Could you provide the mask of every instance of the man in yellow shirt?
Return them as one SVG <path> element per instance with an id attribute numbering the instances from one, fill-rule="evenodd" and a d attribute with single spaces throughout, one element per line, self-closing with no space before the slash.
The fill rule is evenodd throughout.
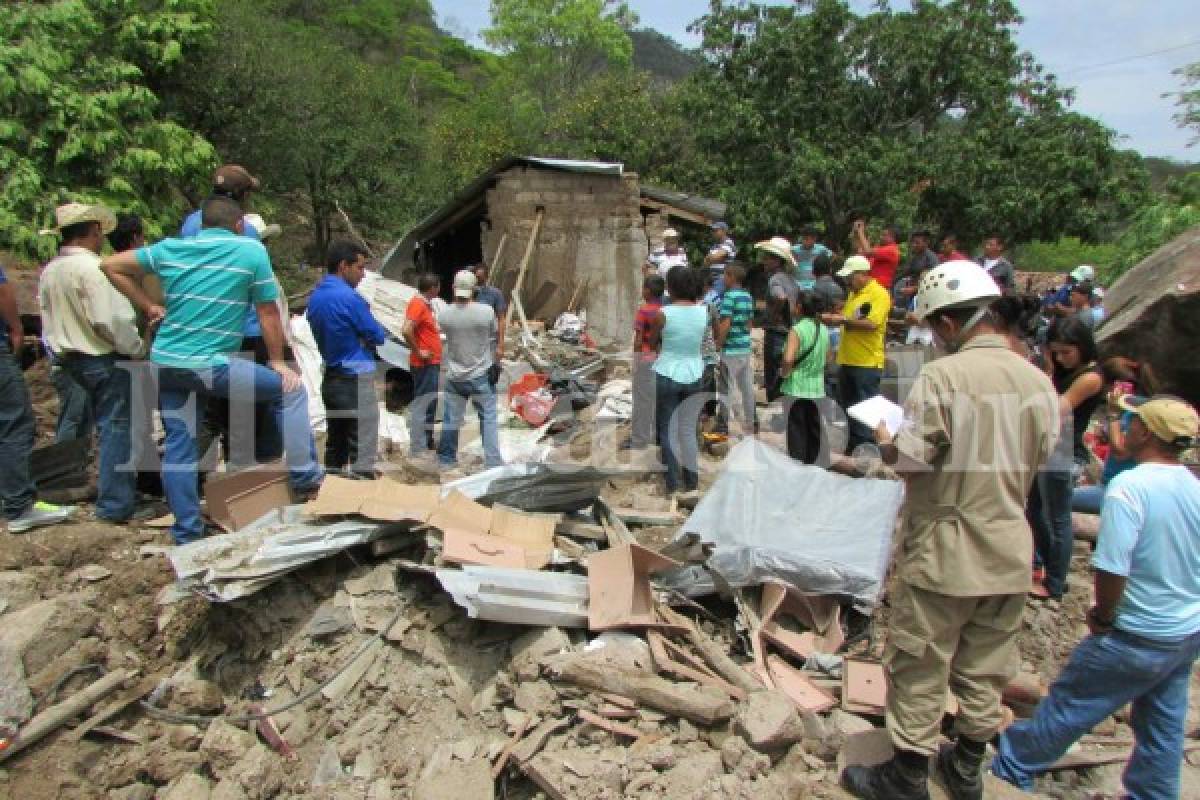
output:
<path id="1" fill-rule="evenodd" d="M 879 393 L 884 364 L 884 343 L 887 319 L 892 303 L 890 292 L 870 276 L 870 263 L 864 256 L 851 256 L 836 275 L 848 281 L 850 292 L 842 312 L 821 315 L 826 325 L 842 326 L 838 358 L 838 400 L 844 410 Z M 860 445 L 874 442 L 874 433 L 866 426 L 852 419 L 849 423 L 848 453 Z"/>

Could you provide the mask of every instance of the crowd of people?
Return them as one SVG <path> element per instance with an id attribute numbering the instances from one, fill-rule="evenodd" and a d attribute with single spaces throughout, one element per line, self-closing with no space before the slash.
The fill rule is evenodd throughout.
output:
<path id="1" fill-rule="evenodd" d="M 1178 798 L 1189 680 L 1200 650 L 1200 483 L 1180 459 L 1200 432 L 1196 410 L 1178 397 L 1159 394 L 1151 366 L 1118 356 L 1100 361 L 1093 331 L 1104 319 L 1094 267 L 1073 269 L 1061 288 L 1040 296 L 1018 292 L 1015 270 L 998 235 L 985 238 L 979 259 L 967 259 L 953 236 L 943 236 L 935 253 L 929 232 L 915 231 L 902 260 L 897 230 L 886 227 L 873 245 L 861 221 L 852 228 L 856 252 L 840 259 L 807 228 L 796 246 L 780 236 L 754 244 L 767 282 L 762 311 L 762 387 L 769 403 L 782 402 L 788 455 L 806 463 L 829 464 L 832 414 L 880 394 L 889 328 L 905 332 L 891 340 L 941 349 L 943 355 L 925 363 L 904 405 L 904 423 L 898 431 L 849 419 L 848 450 L 871 447 L 906 480 L 907 490 L 884 661 L 889 687 L 886 721 L 896 756 L 880 765 L 845 769 L 842 783 L 855 796 L 872 800 L 926 799 L 931 758 L 954 800 L 980 800 L 984 795 L 984 759 L 989 741 L 998 747 L 991 773 L 1025 790 L 1097 723 L 1130 703 L 1136 745 L 1123 779 L 1130 798 Z M 672 229 L 645 265 L 644 301 L 635 321 L 635 447 L 649 446 L 652 429 L 663 452 L 668 490 L 696 490 L 696 426 L 712 405 L 727 406 L 746 437 L 757 432 L 758 419 L 740 405 L 754 305 L 742 296 L 747 276 L 727 226 L 718 224 L 712 249 L 697 268 L 690 267 Z M 1072 508 L 1101 513 L 1099 541 L 1093 557 L 1095 602 L 1086 619 L 1092 635 L 1079 646 L 1033 717 L 1002 730 L 1001 693 L 1015 673 L 1017 636 L 1028 597 L 1062 598 L 1074 555 Z M 939 746 L 947 690 L 960 704 L 950 745 Z M 1103 409 L 1104 467 L 1096 473 L 1089 427 Z"/>
<path id="2" fill-rule="evenodd" d="M 751 248 L 766 280 L 756 293 L 728 224 L 712 225 L 712 246 L 695 267 L 670 228 L 645 263 L 642 300 L 634 321 L 632 448 L 660 450 L 667 492 L 695 495 L 700 487 L 700 442 L 759 435 L 758 384 L 771 404 L 779 402 L 788 455 L 804 464 L 831 464 L 834 413 L 880 396 L 889 340 L 941 349 L 942 355 L 925 363 L 905 402 L 903 425 L 872 427 L 850 414 L 845 449 L 889 463 L 907 484 L 889 604 L 887 724 L 896 757 L 876 767 L 848 767 L 842 781 L 858 798 L 925 798 L 932 756 L 953 798 L 983 798 L 983 755 L 1001 727 L 1000 694 L 1013 674 L 1017 634 L 1028 594 L 1057 599 L 1067 590 L 1073 552 L 1072 507 L 1099 511 L 1102 522 L 1095 556 L 1095 602 L 1086 620 L 1093 635 L 1081 643 L 1035 715 L 1000 734 L 992 774 L 1024 788 L 1097 722 L 1130 702 L 1136 745 L 1124 781 L 1135 799 L 1177 797 L 1189 674 L 1200 652 L 1200 483 L 1180 460 L 1200 432 L 1196 410 L 1176 397 L 1159 393 L 1151 367 L 1122 357 L 1100 361 L 1093 330 L 1104 318 L 1093 267 L 1079 266 L 1060 289 L 1043 297 L 1020 292 L 1001 237 L 989 236 L 977 260 L 965 258 L 954 236 L 915 231 L 902 254 L 899 230 L 885 226 L 873 243 L 863 222 L 853 224 L 853 254 L 826 246 L 815 228 L 758 242 Z M 377 349 L 390 346 L 406 352 L 414 392 L 408 415 L 411 460 L 435 470 L 455 469 L 468 402 L 478 415 L 485 466 L 500 466 L 497 396 L 505 336 L 505 299 L 479 264 L 455 273 L 447 304 L 437 274 L 419 275 L 399 340 L 382 327 L 357 289 L 365 276 L 367 252 L 354 242 L 332 242 L 304 313 L 323 362 L 321 393 L 329 421 L 323 460 L 318 456 L 304 383 L 291 352 L 288 305 L 262 241 L 279 231 L 246 209 L 258 181 L 240 165 L 225 165 L 213 175 L 212 192 L 172 237 L 147 245 L 139 219 L 96 205 L 64 204 L 50 230 L 61 246 L 39 275 L 42 343 L 60 399 L 57 439 L 98 437 L 97 519 L 118 524 L 140 519 L 138 471 L 153 460 L 152 410 L 158 408 L 165 436 L 157 474 L 174 519 L 171 536 L 182 545 L 207 535 L 199 496 L 210 450 L 220 445 L 231 468 L 283 458 L 295 500 L 310 498 L 329 471 L 364 481 L 378 477 Z M 36 426 L 20 361 L 25 335 L 12 290 L 0 269 L 0 505 L 10 534 L 65 521 L 73 510 L 40 501 L 28 467 Z M 951 746 L 938 746 L 947 689 L 960 701 Z M 1098 471 L 1089 426 L 1102 409 L 1105 463 Z M 754 327 L 762 327 L 762 359 L 756 356 Z"/>

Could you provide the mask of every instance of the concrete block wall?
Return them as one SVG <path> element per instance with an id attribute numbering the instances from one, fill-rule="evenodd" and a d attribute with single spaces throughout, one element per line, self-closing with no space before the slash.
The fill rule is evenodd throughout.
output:
<path id="1" fill-rule="evenodd" d="M 491 257 L 506 233 L 507 241 L 500 265 L 492 267 L 499 285 L 507 291 L 513 287 L 521 259 L 530 237 L 538 207 L 546 212 L 520 294 L 528 316 L 554 321 L 578 290 L 577 306 L 587 311 L 590 332 L 601 343 L 625 344 L 631 336 L 633 316 L 640 298 L 641 268 L 649 248 L 641 212 L 637 174 L 628 173 L 621 177 L 583 174 L 516 166 L 499 176 L 493 188 L 487 192 L 487 224 L 482 227 L 483 251 Z"/>

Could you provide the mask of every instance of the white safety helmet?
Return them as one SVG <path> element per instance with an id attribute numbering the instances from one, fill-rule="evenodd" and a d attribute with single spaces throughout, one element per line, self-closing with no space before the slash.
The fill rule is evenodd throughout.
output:
<path id="1" fill-rule="evenodd" d="M 1095 268 L 1090 265 L 1085 264 L 1077 267 L 1069 273 L 1070 277 L 1077 282 L 1086 282 L 1095 280 Z"/>
<path id="2" fill-rule="evenodd" d="M 1001 292 L 994 280 L 986 270 L 975 262 L 963 260 L 956 260 L 943 263 L 933 268 L 921 279 L 915 305 L 915 316 L 922 322 L 933 312 L 946 309 L 987 306 L 993 300 L 1001 296 Z"/>

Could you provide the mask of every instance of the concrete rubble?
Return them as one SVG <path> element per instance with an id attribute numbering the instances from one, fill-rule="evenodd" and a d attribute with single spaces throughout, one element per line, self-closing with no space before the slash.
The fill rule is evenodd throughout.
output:
<path id="1" fill-rule="evenodd" d="M 753 440 L 734 446 L 723 464 L 709 456 L 692 511 L 663 494 L 653 468 L 616 457 L 581 460 L 600 436 L 627 434 L 627 370 L 538 329 L 522 345 L 560 368 L 590 371 L 601 391 L 591 406 L 551 420 L 537 436 L 553 455 L 441 483 L 407 474 L 369 483 L 331 478 L 312 503 L 273 509 L 236 531 L 177 548 L 159 547 L 163 531 L 98 528 L 83 537 L 61 536 L 48 556 L 29 538 L 0 553 L 0 737 L 11 737 L 33 716 L 119 670 L 129 671 L 122 685 L 0 768 L 0 796 L 191 800 L 525 798 L 837 798 L 840 767 L 886 756 L 890 744 L 882 730 L 886 566 L 903 489 L 896 480 L 851 478 L 795 465 Z M 1089 588 L 1077 577 L 1065 601 L 1028 606 L 1022 636 L 1020 673 L 1004 700 L 1013 719 L 1028 715 L 1077 638 Z M 1038 788 L 1068 800 L 1111 787 L 1131 735 L 1124 711 L 1101 724 Z M 1026 796 L 989 783 L 989 798 Z M 1076 552 L 1076 575 L 1087 574 L 1087 548 Z M 1200 706 L 1194 699 L 1189 731 L 1200 730 Z M 731 496 L 756 513 L 735 514 Z M 781 479 L 796 491 L 774 491 Z"/>

